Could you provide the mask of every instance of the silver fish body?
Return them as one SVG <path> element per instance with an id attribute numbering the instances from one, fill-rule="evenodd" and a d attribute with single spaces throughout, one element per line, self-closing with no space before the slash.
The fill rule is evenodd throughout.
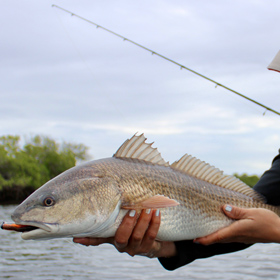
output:
<path id="1" fill-rule="evenodd" d="M 157 151 L 145 142 L 145 137 L 141 134 L 126 141 L 112 158 L 92 161 L 75 167 L 61 174 L 47 183 L 36 191 L 21 204 L 17 207 L 12 216 L 13 220 L 18 224 L 38 227 L 38 229 L 22 233 L 22 239 L 44 239 L 64 237 L 106 237 L 113 236 L 122 219 L 129 209 L 161 209 L 161 223 L 157 239 L 171 241 L 192 239 L 209 234 L 234 222 L 222 213 L 221 207 L 224 203 L 249 208 L 267 208 L 279 214 L 279 207 L 274 207 L 264 203 L 263 198 L 239 180 L 231 176 L 226 176 L 219 170 L 197 159 L 187 155 L 171 165 L 165 162 Z"/>

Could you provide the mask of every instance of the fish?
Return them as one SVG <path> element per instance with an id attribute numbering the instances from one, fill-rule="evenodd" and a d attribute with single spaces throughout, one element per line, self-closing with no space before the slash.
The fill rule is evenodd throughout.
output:
<path id="1" fill-rule="evenodd" d="M 62 173 L 48 182 L 38 189 L 22 202 L 14 211 L 11 217 L 15 224 L 10 225 L 11 230 L 16 229 L 21 232 L 21 237 L 26 240 L 40 240 L 58 238 L 89 237 L 113 237 L 123 218 L 130 209 L 137 210 L 138 215 L 144 209 L 161 209 L 161 223 L 157 236 L 157 240 L 168 241 L 190 240 L 210 234 L 235 222 L 222 213 L 221 206 L 225 204 L 230 204 L 246 208 L 263 208 L 268 209 L 280 215 L 280 207 L 267 204 L 264 197 L 235 177 L 230 175 L 226 175 L 219 169 L 188 154 L 171 164 L 165 161 L 152 143 L 147 143 L 144 134 L 139 135 L 135 134 L 124 142 L 112 157 L 89 161 L 76 166 Z M 3 224 L 2 229 L 8 229 L 9 224 Z"/>

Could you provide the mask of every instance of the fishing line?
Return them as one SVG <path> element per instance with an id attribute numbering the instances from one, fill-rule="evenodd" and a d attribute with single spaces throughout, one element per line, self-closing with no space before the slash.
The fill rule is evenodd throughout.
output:
<path id="1" fill-rule="evenodd" d="M 90 257 L 92 257 L 92 252 L 91 252 L 88 250 L 86 249 L 88 248 L 82 245 L 69 240 L 70 239 L 64 239 L 64 241 L 65 241 L 74 247 L 77 248 L 78 251 L 82 251 L 85 254 Z"/>
<path id="2" fill-rule="evenodd" d="M 82 54 L 79 50 L 78 46 L 72 38 L 66 27 L 63 23 L 63 22 L 57 14 L 58 18 L 58 19 L 64 30 L 64 31 L 72 44 L 77 53 L 79 57 L 86 67 L 89 73 L 94 77 L 94 74 L 91 68 Z M 109 95 L 105 92 L 103 94 L 114 108 L 117 113 L 122 117 L 124 121 L 128 123 L 128 121 L 126 117 L 125 117 L 123 113 L 118 107 Z M 53 6 L 55 6 L 54 4 Z"/>
<path id="3" fill-rule="evenodd" d="M 88 257 L 90 257 L 91 260 L 95 252 L 101 249 L 100 246 L 85 246 L 81 244 L 77 243 L 74 243 L 73 240 L 71 240 L 67 238 L 63 240 L 68 243 L 79 251 L 81 252 Z M 103 243 L 102 245 L 104 248 L 107 244 L 111 251 L 112 250 L 114 249 L 111 246 L 109 247 L 110 244 L 108 243 Z M 96 248 L 99 247 L 98 249 Z"/>
<path id="4" fill-rule="evenodd" d="M 192 72 L 192 73 L 201 77 L 215 84 L 216 89 L 218 86 L 223 88 L 257 105 L 262 107 L 267 111 L 269 111 L 278 115 L 280 115 L 280 113 L 274 109 L 270 108 L 263 104 L 240 93 L 214 80 L 208 77 L 177 62 L 163 55 L 144 46 L 121 35 L 100 25 L 80 16 L 76 14 L 58 6 L 54 4 L 52 6 L 70 14 L 78 18 L 91 24 L 96 26 L 96 28 L 99 28 L 105 31 L 122 39 L 125 41 L 129 42 L 149 52 L 153 55 L 156 55 L 161 58 L 180 67 L 181 70 L 185 69 L 186 70 Z"/>

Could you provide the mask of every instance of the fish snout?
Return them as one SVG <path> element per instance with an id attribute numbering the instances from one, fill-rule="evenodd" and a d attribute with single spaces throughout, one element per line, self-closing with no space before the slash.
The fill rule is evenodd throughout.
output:
<path id="1" fill-rule="evenodd" d="M 11 216 L 11 219 L 16 223 L 20 223 L 21 219 L 21 215 L 22 216 L 18 211 L 14 211 Z"/>

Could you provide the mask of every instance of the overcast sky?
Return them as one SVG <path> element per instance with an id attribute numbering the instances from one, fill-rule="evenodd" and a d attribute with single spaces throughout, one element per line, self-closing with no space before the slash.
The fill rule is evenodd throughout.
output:
<path id="1" fill-rule="evenodd" d="M 10 0 L 1 2 L 0 33 L 1 70 L 0 135 L 12 134 L 27 137 L 37 134 L 44 134 L 57 140 L 84 144 L 90 147 L 90 154 L 96 159 L 111 156 L 123 142 L 137 132 L 144 132 L 149 142 L 153 141 L 165 160 L 172 162 L 180 158 L 183 154 L 188 153 L 210 163 L 230 174 L 235 173 L 261 174 L 268 168 L 280 145 L 280 117 L 261 108 L 237 96 L 230 92 L 170 63 L 67 13 L 51 6 L 55 4 L 116 32 L 248 96 L 280 112 L 280 74 L 266 69 L 280 48 L 280 1 L 250 0 L 246 1 L 204 0 L 197 1 L 183 0 L 168 0 L 152 1 L 75 0 L 38 1 Z"/>

